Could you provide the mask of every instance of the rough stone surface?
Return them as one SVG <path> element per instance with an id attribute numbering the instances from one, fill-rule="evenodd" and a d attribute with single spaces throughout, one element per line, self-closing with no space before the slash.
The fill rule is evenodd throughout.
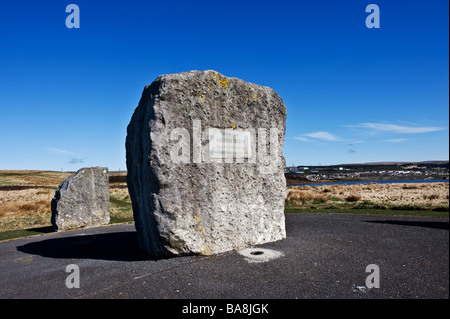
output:
<path id="1" fill-rule="evenodd" d="M 200 254 L 207 255 L 278 240 L 285 238 L 284 202 L 286 195 L 286 183 L 284 175 L 285 162 L 282 152 L 285 130 L 286 108 L 281 98 L 270 88 L 227 77 L 215 71 L 209 70 L 162 75 L 144 89 L 140 102 L 133 115 L 127 130 L 126 149 L 128 175 L 127 179 L 140 246 L 153 256 L 158 257 L 185 254 Z M 226 153 L 229 142 L 225 142 L 219 152 L 216 144 L 210 141 L 211 132 L 222 132 L 222 138 L 251 136 L 250 142 L 234 146 L 234 153 Z"/>
<path id="2" fill-rule="evenodd" d="M 51 203 L 52 216 L 51 221 L 53 228 L 58 231 L 85 227 L 98 226 L 108 224 L 110 220 L 109 207 L 109 186 L 108 169 L 101 167 L 81 168 L 76 174 L 70 176 L 64 180 L 62 182 L 56 191 Z"/>

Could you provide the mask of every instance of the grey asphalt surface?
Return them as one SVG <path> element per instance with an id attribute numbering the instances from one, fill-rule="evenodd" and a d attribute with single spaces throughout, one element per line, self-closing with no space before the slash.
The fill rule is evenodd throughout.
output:
<path id="1" fill-rule="evenodd" d="M 249 263 L 244 256 L 235 251 L 209 256 L 189 256 L 158 260 L 150 260 L 138 249 L 134 224 L 118 225 L 48 234 L 0 243 L 0 298 L 126 298 L 247 299 L 287 299 L 306 298 L 310 299 L 341 298 L 349 299 L 400 298 L 405 299 L 416 298 L 449 299 L 449 220 L 440 218 L 363 215 L 317 214 L 286 214 L 287 239 L 255 247 L 274 250 L 283 253 L 281 257 L 263 263 Z M 365 288 L 366 268 L 370 263 L 378 265 L 380 272 L 380 288 Z M 67 276 L 66 266 L 70 264 L 77 264 L 80 270 L 80 288 L 67 288 L 65 284 Z"/>

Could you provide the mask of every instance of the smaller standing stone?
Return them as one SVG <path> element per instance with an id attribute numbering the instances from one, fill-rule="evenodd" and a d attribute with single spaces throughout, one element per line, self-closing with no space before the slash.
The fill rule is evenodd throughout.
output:
<path id="1" fill-rule="evenodd" d="M 103 167 L 81 168 L 76 174 L 70 176 L 64 180 L 62 182 L 56 191 L 51 203 L 52 216 L 51 221 L 54 230 L 57 231 L 87 227 L 98 226 L 108 224 L 110 220 L 109 207 L 109 202 L 110 198 L 109 191 L 109 182 L 108 169 Z"/>

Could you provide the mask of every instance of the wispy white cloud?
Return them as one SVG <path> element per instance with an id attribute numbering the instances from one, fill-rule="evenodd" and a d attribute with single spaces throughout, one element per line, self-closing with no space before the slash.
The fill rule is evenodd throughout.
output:
<path id="1" fill-rule="evenodd" d="M 77 157 L 78 155 L 66 150 L 61 149 L 57 148 L 46 148 L 47 150 L 57 154 L 67 155 L 71 157 L 70 161 L 69 161 L 66 163 L 73 164 L 80 164 L 85 162 L 85 158 L 87 157 L 81 158 L 82 157 Z"/>
<path id="2" fill-rule="evenodd" d="M 392 124 L 384 123 L 362 123 L 355 125 L 346 125 L 346 127 L 358 128 L 363 129 L 368 129 L 373 131 L 384 132 L 398 133 L 407 134 L 418 134 L 442 131 L 446 129 L 445 127 L 435 126 L 409 126 Z"/>
<path id="3" fill-rule="evenodd" d="M 356 144 L 366 143 L 365 142 L 364 140 L 353 140 L 348 144 L 346 145 L 349 146 L 354 146 Z"/>
<path id="4" fill-rule="evenodd" d="M 299 136 L 295 137 L 294 138 L 294 139 L 305 142 L 309 142 L 309 143 L 313 142 L 312 140 L 305 137 Z"/>
<path id="5" fill-rule="evenodd" d="M 305 136 L 315 139 L 326 141 L 343 141 L 343 139 L 331 133 L 324 131 L 318 131 L 316 132 L 309 133 L 307 134 L 302 134 Z"/>
<path id="6" fill-rule="evenodd" d="M 70 155 L 74 155 L 74 154 L 68 151 L 62 149 L 54 148 L 45 148 L 48 150 L 52 152 L 61 154 Z"/>
<path id="7" fill-rule="evenodd" d="M 384 140 L 385 142 L 392 143 L 400 143 L 405 141 L 408 140 L 404 138 L 400 138 L 398 139 L 390 139 Z"/>

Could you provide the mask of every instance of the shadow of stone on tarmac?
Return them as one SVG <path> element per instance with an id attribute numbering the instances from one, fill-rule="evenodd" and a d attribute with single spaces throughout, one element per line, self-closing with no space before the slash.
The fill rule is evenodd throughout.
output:
<path id="1" fill-rule="evenodd" d="M 44 257 L 68 259 L 76 258 L 81 259 L 93 259 L 123 261 L 134 261 L 147 260 L 151 259 L 146 253 L 139 248 L 136 232 L 116 232 L 112 233 L 108 233 L 88 235 L 79 235 L 68 237 L 47 239 L 37 242 L 30 243 L 17 247 L 17 250 L 25 253 L 39 255 Z"/>
<path id="2" fill-rule="evenodd" d="M 449 222 L 431 221 L 416 221 L 396 220 L 372 220 L 368 221 L 364 221 L 370 223 L 388 224 L 406 226 L 424 227 L 437 229 L 448 230 L 449 230 Z"/>

